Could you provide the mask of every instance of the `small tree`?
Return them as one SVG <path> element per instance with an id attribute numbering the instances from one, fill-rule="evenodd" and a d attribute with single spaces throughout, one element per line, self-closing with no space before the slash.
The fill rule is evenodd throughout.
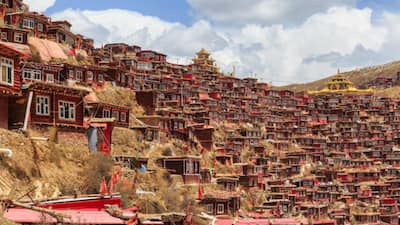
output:
<path id="1" fill-rule="evenodd" d="M 98 153 L 94 153 L 92 154 L 86 167 L 82 172 L 81 176 L 83 177 L 83 181 L 82 190 L 87 193 L 94 194 L 99 192 L 100 182 L 101 184 L 102 178 L 103 177 L 109 177 L 111 171 L 114 164 L 114 162 L 111 157 L 100 152 Z"/>

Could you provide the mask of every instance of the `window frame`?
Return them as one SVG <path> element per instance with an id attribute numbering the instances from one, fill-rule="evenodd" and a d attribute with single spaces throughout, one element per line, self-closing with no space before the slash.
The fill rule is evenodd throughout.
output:
<path id="1" fill-rule="evenodd" d="M 120 121 L 123 122 L 128 122 L 126 121 L 127 117 L 127 113 L 125 112 L 120 112 Z"/>
<path id="2" fill-rule="evenodd" d="M 42 23 L 37 23 L 37 30 L 40 32 L 44 32 L 44 24 Z"/>
<path id="3" fill-rule="evenodd" d="M 109 109 L 103 109 L 103 118 L 111 118 L 111 110 Z"/>
<path id="4" fill-rule="evenodd" d="M 112 116 L 112 118 L 115 118 L 118 122 L 119 120 L 119 111 L 115 110 L 113 110 L 111 114 Z"/>
<path id="5" fill-rule="evenodd" d="M 98 74 L 98 82 L 102 83 L 103 81 L 104 83 L 104 78 L 103 74 Z"/>
<path id="6" fill-rule="evenodd" d="M 43 116 L 49 116 L 50 114 L 50 100 L 49 96 L 38 95 L 37 97 L 36 95 L 36 115 Z M 44 102 L 39 104 L 39 99 L 46 100 L 47 100 L 47 104 Z M 41 111 L 38 107 L 39 105 L 43 105 L 43 107 L 41 107 L 43 111 L 44 112 L 38 112 Z"/>
<path id="7" fill-rule="evenodd" d="M 205 209 L 207 213 L 214 214 L 214 204 L 210 203 L 205 205 Z"/>
<path id="8" fill-rule="evenodd" d="M 94 75 L 92 71 L 87 71 L 86 76 L 87 76 L 86 79 L 88 81 L 93 81 L 93 77 Z"/>
<path id="9" fill-rule="evenodd" d="M 15 32 L 14 35 L 14 42 L 21 43 L 23 43 L 24 40 L 24 36 L 22 32 Z"/>
<path id="10" fill-rule="evenodd" d="M 58 112 L 59 110 L 58 116 L 60 120 L 71 121 L 75 121 L 76 119 L 76 104 L 73 102 L 69 101 L 59 100 L 58 103 Z M 68 116 L 70 118 L 66 118 L 65 113 L 65 104 L 69 104 L 68 107 L 69 107 Z M 71 108 L 73 112 L 73 113 L 72 117 L 71 115 Z M 62 116 L 62 112 L 64 109 L 64 116 Z M 61 104 L 63 104 L 62 107 L 61 109 Z"/>
<path id="11" fill-rule="evenodd" d="M 225 205 L 222 203 L 218 203 L 217 206 L 217 214 L 224 214 L 225 212 Z M 222 206 L 222 211 L 220 210 L 220 206 Z"/>
<path id="12" fill-rule="evenodd" d="M 76 80 L 78 81 L 82 81 L 83 79 L 83 72 L 79 70 L 80 71 L 76 71 Z"/>
<path id="13" fill-rule="evenodd" d="M 1 32 L 1 40 L 6 41 L 8 40 L 8 32 Z"/>
<path id="14" fill-rule="evenodd" d="M 55 78 L 54 74 L 50 73 L 46 73 L 46 82 L 53 83 L 55 83 L 54 77 Z M 50 76 L 52 79 L 49 79 Z"/>
<path id="15" fill-rule="evenodd" d="M 14 86 L 14 81 L 15 83 L 14 76 L 14 60 L 9 58 L 4 57 L 0 57 L 0 84 L 1 84 L 9 86 Z M 3 80 L 3 66 L 7 67 L 6 68 L 6 80 Z M 11 81 L 9 82 L 8 78 L 11 78 Z M 11 75 L 11 77 L 7 77 L 10 75 Z M 9 74 L 10 73 L 12 74 Z"/>
<path id="16" fill-rule="evenodd" d="M 23 21 L 23 26 L 21 27 L 28 29 L 34 29 L 35 25 L 35 20 L 32 18 L 24 18 Z"/>
<path id="17" fill-rule="evenodd" d="M 39 70 L 33 70 L 33 80 L 37 80 L 41 81 L 43 77 L 42 74 L 43 73 Z"/>

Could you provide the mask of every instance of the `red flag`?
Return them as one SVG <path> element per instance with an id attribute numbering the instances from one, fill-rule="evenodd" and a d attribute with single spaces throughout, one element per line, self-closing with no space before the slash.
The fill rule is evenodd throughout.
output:
<path id="1" fill-rule="evenodd" d="M 198 199 L 201 200 L 203 199 L 203 189 L 201 184 L 199 181 L 198 188 Z"/>
<path id="2" fill-rule="evenodd" d="M 76 53 L 74 48 L 70 48 L 70 53 L 73 57 L 74 55 L 75 57 Z"/>
<path id="3" fill-rule="evenodd" d="M 259 171 L 257 175 L 257 182 L 258 184 L 262 184 L 263 182 L 263 171 Z"/>
<path id="4" fill-rule="evenodd" d="M 111 177 L 110 181 L 109 182 L 109 195 L 112 195 L 114 191 L 114 186 L 117 182 L 116 174 L 113 174 Z"/>
<path id="5" fill-rule="evenodd" d="M 104 176 L 102 179 L 102 180 L 100 188 L 100 194 L 105 195 L 107 194 L 107 186 L 106 181 Z"/>
<path id="6" fill-rule="evenodd" d="M 280 208 L 280 203 L 278 200 L 276 207 L 276 215 L 279 216 L 280 216 L 281 213 Z"/>
<path id="7" fill-rule="evenodd" d="M 351 157 L 349 153 L 349 149 L 346 148 L 345 150 L 344 148 L 345 154 L 346 159 L 351 159 Z"/>

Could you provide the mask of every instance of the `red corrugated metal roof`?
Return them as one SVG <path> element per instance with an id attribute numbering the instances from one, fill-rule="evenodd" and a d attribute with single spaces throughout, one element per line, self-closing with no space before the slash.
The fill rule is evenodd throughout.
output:
<path id="1" fill-rule="evenodd" d="M 67 210 L 54 210 L 58 213 L 72 217 L 64 220 L 66 222 L 76 224 L 126 224 L 121 220 L 110 216 L 107 212 L 103 211 L 89 211 Z M 55 218 L 32 210 L 19 208 L 11 208 L 4 213 L 4 217 L 15 222 L 20 223 L 42 223 L 40 222 L 54 223 L 56 222 Z"/>

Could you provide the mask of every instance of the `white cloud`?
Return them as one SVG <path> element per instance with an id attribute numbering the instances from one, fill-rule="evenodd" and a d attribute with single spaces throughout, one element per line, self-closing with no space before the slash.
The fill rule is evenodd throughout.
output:
<path id="1" fill-rule="evenodd" d="M 255 14 L 247 18 L 245 14 L 255 10 L 253 5 L 241 5 L 243 1 L 230 1 L 230 4 L 222 4 L 221 0 L 204 0 L 202 4 L 209 4 L 208 8 L 215 7 L 219 4 L 226 6 L 219 15 L 215 15 L 210 20 L 199 19 L 189 26 L 183 24 L 164 21 L 156 17 L 147 16 L 137 12 L 113 9 L 101 11 L 83 11 L 70 9 L 51 15 L 55 19 L 66 19 L 71 21 L 73 25 L 73 31 L 94 38 L 98 45 L 110 42 L 123 42 L 140 45 L 145 49 L 151 49 L 165 53 L 170 56 L 171 61 L 188 62 L 201 47 L 208 49 L 224 71 L 230 72 L 235 65 L 238 75 L 243 77 L 255 74 L 264 81 L 270 81 L 278 85 L 294 82 L 304 82 L 314 80 L 336 72 L 338 66 L 343 70 L 389 61 L 400 57 L 400 53 L 397 49 L 397 45 L 400 38 L 400 15 L 392 13 L 385 13 L 379 23 L 373 23 L 371 19 L 372 9 L 359 9 L 352 7 L 352 1 L 348 1 L 346 6 L 342 0 L 329 1 L 305 0 L 295 1 L 294 5 L 288 5 L 294 1 L 276 0 L 265 1 L 253 0 L 247 0 L 259 4 L 273 4 L 277 12 L 268 12 Z M 315 5 L 318 10 L 310 9 L 297 15 L 290 15 L 295 11 L 306 8 Z M 188 0 L 192 5 L 201 3 L 196 0 Z M 202 11 L 202 15 L 212 12 Z M 232 25 L 224 25 L 230 21 Z"/>
<path id="2" fill-rule="evenodd" d="M 28 4 L 31 11 L 44 12 L 49 8 L 55 4 L 56 0 L 24 0 L 24 3 Z"/>
<path id="3" fill-rule="evenodd" d="M 266 24 L 274 24 L 278 23 L 283 24 L 297 24 L 302 22 L 307 18 L 315 13 L 327 10 L 331 7 L 341 5 L 354 6 L 357 0 L 332 0 L 326 1 L 322 0 L 297 0 L 293 1 L 287 0 L 240 0 L 236 1 L 218 0 L 186 0 L 193 9 L 193 14 L 201 18 L 207 18 L 217 23 L 222 23 L 225 25 L 244 25 L 249 23 Z"/>

